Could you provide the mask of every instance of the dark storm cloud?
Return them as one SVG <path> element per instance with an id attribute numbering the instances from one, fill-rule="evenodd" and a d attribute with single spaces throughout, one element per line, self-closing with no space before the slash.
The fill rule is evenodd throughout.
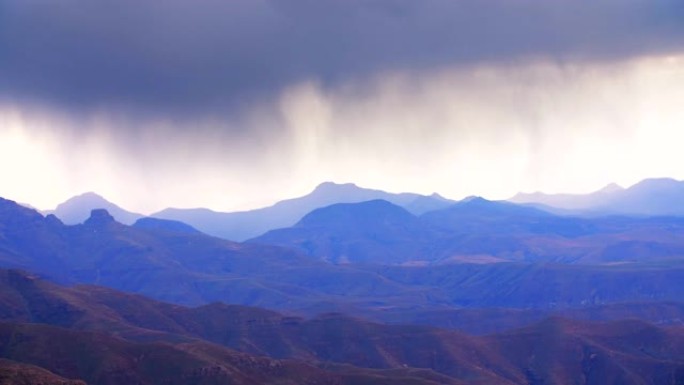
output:
<path id="1" fill-rule="evenodd" d="M 421 70 L 486 61 L 502 61 L 541 56 L 559 60 L 600 60 L 677 51 L 684 47 L 684 3 L 680 0 L 277 0 L 164 0 L 0 0 L 0 97 L 22 102 L 26 100 L 75 108 L 117 107 L 166 112 L 218 111 L 273 94 L 288 84 L 311 78 L 327 84 L 394 70 Z"/>

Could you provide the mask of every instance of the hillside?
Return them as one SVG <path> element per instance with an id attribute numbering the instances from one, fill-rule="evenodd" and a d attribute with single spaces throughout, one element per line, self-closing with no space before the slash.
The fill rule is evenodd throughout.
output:
<path id="1" fill-rule="evenodd" d="M 86 385 L 84 381 L 66 379 L 42 368 L 32 365 L 26 364 L 4 359 L 0 359 L 0 385 L 33 385 L 37 384 L 44 385 Z"/>
<path id="2" fill-rule="evenodd" d="M 659 327 L 636 321 L 600 323 L 554 318 L 531 324 L 525 328 L 479 337 L 468 336 L 458 332 L 421 326 L 385 325 L 337 314 L 329 314 L 307 319 L 284 315 L 260 309 L 216 304 L 193 308 L 161 303 L 142 297 L 93 286 L 68 288 L 58 286 L 18 271 L 0 271 L 0 301 L 6 310 L 0 317 L 0 354 L 3 358 L 41 367 L 68 378 L 80 378 L 92 383 L 109 383 L 123 379 L 140 383 L 203 383 L 228 380 L 267 385 L 277 378 L 295 383 L 357 383 L 363 381 L 421 384 L 465 382 L 479 384 L 528 384 L 531 380 L 554 384 L 575 383 L 581 377 L 599 383 L 629 383 L 663 384 L 682 377 L 681 367 L 684 362 L 684 329 Z M 10 337 L 19 334 L 25 337 L 19 340 Z M 272 357 L 258 358 L 250 354 Z"/>
<path id="3" fill-rule="evenodd" d="M 67 378 L 79 378 L 90 384 L 138 384 L 142 385 L 163 384 L 208 384 L 265 384 L 311 384 L 349 385 L 367 382 L 379 384 L 435 385 L 441 383 L 458 383 L 442 376 L 414 371 L 401 370 L 385 374 L 381 371 L 355 369 L 347 371 L 338 371 L 321 369 L 312 364 L 299 361 L 277 360 L 240 353 L 219 346 L 198 341 L 174 344 L 153 342 L 149 343 L 134 342 L 113 337 L 106 334 L 78 331 L 38 324 L 22 324 L 0 323 L 0 349 L 3 358 L 40 367 Z M 19 341 L 15 336 L 23 336 Z"/>

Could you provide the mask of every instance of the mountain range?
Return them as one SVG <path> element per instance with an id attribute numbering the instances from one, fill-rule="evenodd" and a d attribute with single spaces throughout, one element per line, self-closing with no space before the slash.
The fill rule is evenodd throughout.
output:
<path id="1" fill-rule="evenodd" d="M 564 309 L 624 302 L 677 301 L 684 296 L 684 263 L 678 258 L 630 261 L 629 256 L 606 263 L 576 264 L 538 260 L 498 263 L 451 261 L 447 264 L 412 265 L 365 263 L 333 264 L 288 247 L 258 243 L 235 243 L 173 226 L 128 226 L 118 223 L 103 209 L 94 210 L 84 224 L 67 226 L 51 215 L 44 217 L 39 213 L 10 201 L 0 200 L 0 266 L 37 272 L 58 282 L 96 284 L 179 304 L 198 305 L 219 301 L 227 303 L 256 306 L 311 315 L 333 311 L 378 319 L 390 319 L 396 313 L 409 320 L 417 314 L 466 308 Z M 374 212 L 368 217 L 377 221 L 416 217 L 382 200 L 351 205 L 353 207 L 382 206 L 400 215 L 381 217 Z M 472 200 L 461 205 L 487 203 Z M 504 207 L 515 206 L 505 202 Z"/>
<path id="2" fill-rule="evenodd" d="M 508 200 L 515 203 L 533 204 L 543 208 L 559 209 L 566 213 L 571 212 L 576 214 L 593 215 L 605 215 L 614 214 L 652 216 L 656 215 L 663 216 L 684 216 L 684 182 L 666 178 L 646 179 L 628 188 L 623 188 L 615 184 L 611 184 L 602 189 L 590 194 L 554 194 L 534 193 L 530 194 L 520 193 Z"/>
<path id="3" fill-rule="evenodd" d="M 378 190 L 362 188 L 350 183 L 344 184 L 325 182 L 316 187 L 309 195 L 281 201 L 271 206 L 248 211 L 230 212 L 218 212 L 206 208 L 186 209 L 168 208 L 150 215 L 152 217 L 183 222 L 207 234 L 234 241 L 242 241 L 259 236 L 271 230 L 293 226 L 307 214 L 316 209 L 339 203 L 357 203 L 373 200 L 384 200 L 401 207 L 417 216 L 432 211 L 444 209 L 456 203 L 437 194 L 428 196 L 409 193 L 394 194 Z M 508 200 L 513 203 L 530 205 L 544 211 L 573 216 L 636 215 L 647 216 L 684 216 L 684 182 L 668 179 L 647 179 L 627 189 L 612 184 L 592 194 L 568 194 L 520 193 Z M 44 214 L 53 214 L 66 224 L 79 224 L 86 220 L 93 209 L 100 208 L 106 209 L 118 222 L 130 225 L 144 216 L 124 209 L 91 192 L 70 198 L 53 210 L 45 211 Z"/>
<path id="4" fill-rule="evenodd" d="M 305 196 L 281 201 L 272 206 L 248 211 L 234 212 L 219 212 L 204 208 L 190 209 L 169 208 L 150 215 L 150 217 L 183 222 L 207 234 L 234 241 L 242 241 L 260 235 L 269 230 L 293 225 L 306 214 L 314 209 L 342 202 L 351 203 L 377 199 L 387 200 L 403 207 L 414 214 L 418 214 L 447 207 L 455 202 L 435 194 L 428 196 L 410 193 L 393 194 L 378 190 L 362 188 L 350 183 L 344 184 L 325 182 L 316 187 L 311 193 Z M 44 211 L 44 214 L 53 214 L 66 224 L 81 224 L 89 217 L 91 210 L 100 208 L 105 209 L 119 222 L 130 226 L 144 215 L 128 211 L 92 192 L 88 192 L 74 197 L 57 206 L 55 210 Z"/>
<path id="5" fill-rule="evenodd" d="M 346 307 L 366 307 L 378 300 L 395 298 L 398 303 L 417 303 L 421 297 L 421 290 L 404 288 L 374 273 L 349 267 L 337 266 L 313 259 L 293 250 L 275 246 L 251 244 L 240 244 L 170 226 L 127 226 L 117 222 L 104 210 L 97 208 L 83 224 L 69 226 L 62 223 L 54 215 L 43 216 L 37 212 L 6 200 L 0 200 L 0 266 L 20 268 L 46 275 L 59 282 L 99 284 L 172 302 L 187 304 L 200 304 L 214 301 L 293 309 L 334 305 Z"/>
<path id="6" fill-rule="evenodd" d="M 73 197 L 60 204 L 53 210 L 48 210 L 43 213 L 47 215 L 53 214 L 66 224 L 73 225 L 82 223 L 89 218 L 92 210 L 97 209 L 106 209 L 118 222 L 129 225 L 145 216 L 128 211 L 108 201 L 96 193 L 88 192 Z"/>
<path id="7" fill-rule="evenodd" d="M 684 217 L 630 212 L 626 202 L 622 212 L 559 208 L 540 203 L 525 204 L 471 197 L 454 203 L 437 196 L 385 193 L 349 185 L 322 184 L 310 195 L 250 213 L 259 226 L 275 226 L 269 215 L 290 216 L 291 223 L 279 228 L 267 228 L 242 244 L 207 234 L 199 226 L 179 220 L 135 215 L 90 193 L 46 214 L 0 198 L 0 384 L 289 384 L 680 384 L 684 379 Z M 676 201 L 671 182 L 649 181 L 640 191 Z M 623 190 L 613 187 L 601 192 L 609 196 Z"/>
<path id="8" fill-rule="evenodd" d="M 248 242 L 277 245 L 298 249 L 310 256 L 337 263 L 424 264 L 459 262 L 489 263 L 511 261 L 600 264 L 684 257 L 684 217 L 582 217 L 560 216 L 532 207 L 518 205 L 504 201 L 490 201 L 480 198 L 471 198 L 454 204 L 444 209 L 431 211 L 420 216 L 415 216 L 399 206 L 380 200 L 350 204 L 338 204 L 314 210 L 291 228 L 273 230 Z"/>
<path id="9" fill-rule="evenodd" d="M 409 193 L 393 194 L 378 190 L 362 188 L 350 183 L 346 184 L 338 184 L 327 182 L 319 185 L 309 194 L 305 196 L 281 201 L 272 206 L 254 210 L 228 213 L 218 212 L 207 209 L 166 209 L 151 215 L 153 217 L 181 221 L 187 223 L 208 234 L 222 238 L 237 241 L 243 241 L 262 234 L 269 230 L 293 225 L 305 215 L 314 209 L 338 203 L 354 203 L 377 199 L 383 199 L 401 206 L 412 212 L 417 214 L 446 207 L 455 203 L 436 194 L 425 196 Z"/>

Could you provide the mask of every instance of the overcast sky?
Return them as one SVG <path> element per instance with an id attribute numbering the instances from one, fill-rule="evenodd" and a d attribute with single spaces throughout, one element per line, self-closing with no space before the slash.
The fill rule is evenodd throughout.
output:
<path id="1" fill-rule="evenodd" d="M 390 191 L 437 192 L 454 199 L 474 194 L 500 200 L 521 191 L 588 192 L 614 181 L 626 186 L 646 177 L 684 177 L 684 3 L 680 0 L 171 0 L 0 0 L 0 195 L 47 209 L 78 193 L 94 191 L 130 210 L 149 213 L 168 207 L 209 207 L 219 210 L 250 209 L 309 192 L 321 181 L 349 182 Z"/>

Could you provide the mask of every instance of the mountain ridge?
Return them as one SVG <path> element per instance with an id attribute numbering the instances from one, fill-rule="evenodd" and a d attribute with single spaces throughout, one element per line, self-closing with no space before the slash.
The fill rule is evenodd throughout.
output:
<path id="1" fill-rule="evenodd" d="M 235 241 L 243 241 L 265 233 L 270 230 L 291 226 L 307 214 L 315 209 L 339 203 L 353 203 L 381 199 L 389 201 L 419 213 L 446 207 L 455 202 L 435 194 L 428 196 L 411 193 L 402 193 L 396 194 L 378 190 L 363 188 L 351 183 L 338 184 L 331 182 L 325 182 L 320 184 L 309 194 L 299 197 L 280 201 L 271 206 L 246 211 L 230 212 L 220 212 L 202 208 L 196 209 L 180 209 L 168 208 L 149 216 L 158 218 L 176 220 L 186 223 L 208 234 Z"/>
<path id="2" fill-rule="evenodd" d="M 25 269 L 49 276 L 56 282 L 94 284 L 146 295 L 164 301 L 187 305 L 199 305 L 218 301 L 307 314 L 336 311 L 354 315 L 373 315 L 383 311 L 400 313 L 445 309 L 481 307 L 502 307 L 536 309 L 560 309 L 629 301 L 678 300 L 684 292 L 680 283 L 684 272 L 682 258 L 655 259 L 653 252 L 674 252 L 678 250 L 642 243 L 617 244 L 597 261 L 593 255 L 583 264 L 577 264 L 566 254 L 556 262 L 511 253 L 504 247 L 519 247 L 516 243 L 505 244 L 492 235 L 483 234 L 483 238 L 459 237 L 455 245 L 426 243 L 442 247 L 449 253 L 478 251 L 470 247 L 504 248 L 495 264 L 480 254 L 466 254 L 470 259 L 447 259 L 441 263 L 380 265 L 371 261 L 331 264 L 292 248 L 274 245 L 251 243 L 240 244 L 201 234 L 131 227 L 110 220 L 103 225 L 95 223 L 69 226 L 9 201 L 0 201 L 0 266 Z M 398 249 L 409 253 L 417 242 L 415 236 L 424 236 L 410 227 L 390 222 L 382 228 L 391 230 L 383 235 L 377 226 L 353 226 L 350 230 L 357 231 L 385 249 L 372 246 L 392 258 Z M 552 236 L 550 240 L 561 243 L 531 243 L 528 250 L 534 251 L 543 246 L 549 251 L 570 250 L 567 243 L 573 238 Z M 682 238 L 675 233 L 677 223 L 656 218 L 652 220 L 635 219 L 655 229 L 669 228 L 671 239 L 680 243 Z M 606 224 L 619 240 L 623 236 L 636 237 L 639 233 L 621 233 L 622 229 L 634 227 L 629 217 L 626 221 Z M 596 238 L 581 239 L 583 245 L 606 245 L 604 235 Z M 520 236 L 548 232 L 547 226 L 533 226 Z M 398 206 L 382 203 L 415 222 L 414 217 Z M 623 252 L 641 252 L 630 261 Z M 400 243 L 384 236 L 401 234 Z M 348 243 L 349 251 L 364 245 Z M 654 231 L 644 226 L 645 235 Z M 470 220 L 457 224 L 471 226 Z M 353 241 L 359 235 L 351 231 Z M 466 235 L 473 230 L 465 226 Z"/>
<path id="3" fill-rule="evenodd" d="M 130 225 L 144 216 L 140 214 L 128 211 L 109 201 L 94 192 L 87 192 L 82 194 L 75 196 L 58 205 L 54 210 L 47 210 L 44 214 L 52 214 L 58 217 L 63 223 L 71 225 L 82 223 L 89 218 L 92 210 L 97 209 L 104 209 L 119 222 L 125 224 Z"/>
<path id="4" fill-rule="evenodd" d="M 471 197 L 441 209 L 428 212 L 416 217 L 398 206 L 386 201 L 373 201 L 333 205 L 314 210 L 292 227 L 272 230 L 247 242 L 252 243 L 270 244 L 294 248 L 314 257 L 337 263 L 342 262 L 398 264 L 408 263 L 489 262 L 523 261 L 532 262 L 593 263 L 597 264 L 684 256 L 684 243 L 673 234 L 684 234 L 684 219 L 677 217 L 652 217 L 648 218 L 620 216 L 596 217 L 562 216 L 532 207 L 504 201 L 491 201 L 478 197 Z M 390 208 L 399 215 L 387 216 Z"/>
<path id="5" fill-rule="evenodd" d="M 650 178 L 641 181 L 627 188 L 623 188 L 613 183 L 592 193 L 584 194 L 571 194 L 519 193 L 507 200 L 514 203 L 540 204 L 582 215 L 605 215 L 614 214 L 652 216 L 684 216 L 684 182 L 670 178 Z"/>

